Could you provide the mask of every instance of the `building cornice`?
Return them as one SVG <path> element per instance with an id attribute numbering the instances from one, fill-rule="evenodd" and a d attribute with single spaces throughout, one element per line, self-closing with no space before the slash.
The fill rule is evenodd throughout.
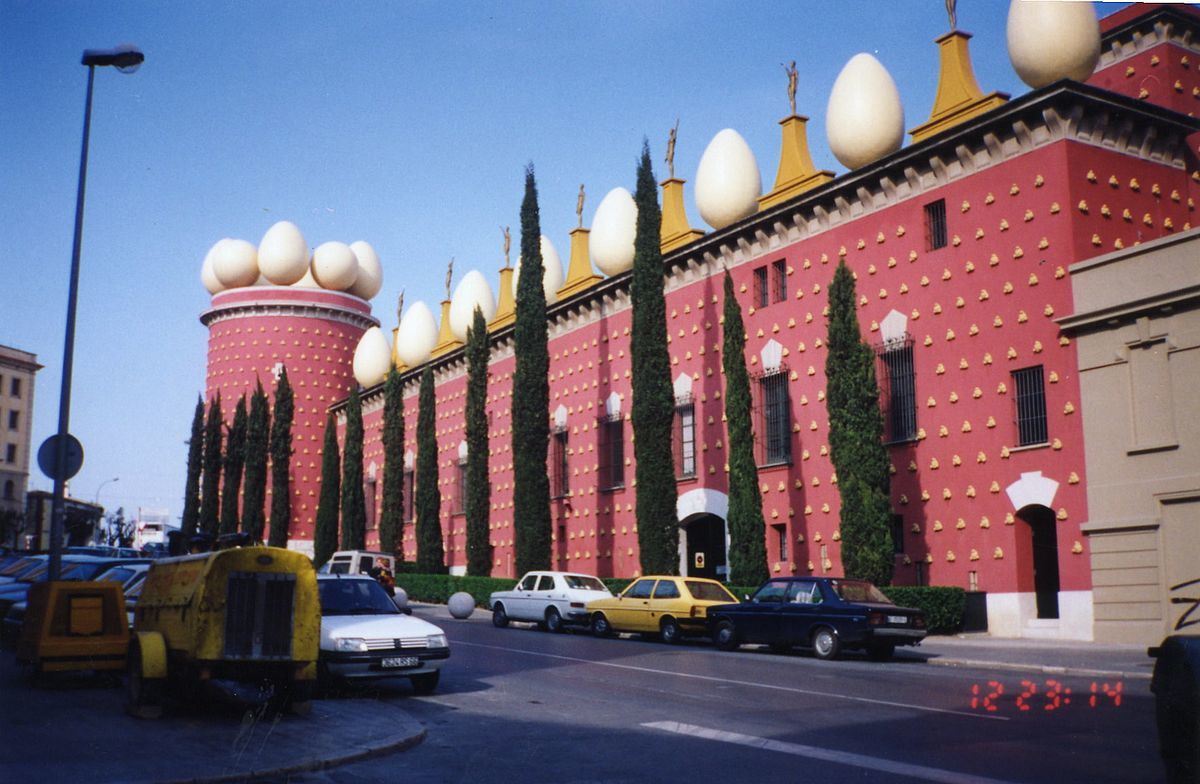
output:
<path id="1" fill-rule="evenodd" d="M 1139 7 L 1137 14 L 1126 20 L 1117 22 L 1101 33 L 1101 55 L 1096 71 L 1101 71 L 1160 44 L 1169 43 L 1189 51 L 1200 53 L 1200 37 L 1196 33 L 1200 26 L 1200 17 L 1189 8 L 1169 5 L 1163 5 L 1149 11 Z M 1117 12 L 1116 17 L 1124 12 Z"/>
<path id="2" fill-rule="evenodd" d="M 234 318 L 259 317 L 289 317 L 312 318 L 335 321 L 363 329 L 381 325 L 377 318 L 362 312 L 328 303 L 322 303 L 287 300 L 264 299 L 220 304 L 205 311 L 200 316 L 200 322 L 207 327 Z"/>

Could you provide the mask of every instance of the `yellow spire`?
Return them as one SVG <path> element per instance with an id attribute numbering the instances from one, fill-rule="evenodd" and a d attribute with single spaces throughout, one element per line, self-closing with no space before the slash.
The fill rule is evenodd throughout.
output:
<path id="1" fill-rule="evenodd" d="M 975 78 L 970 58 L 968 41 L 972 36 L 956 29 L 934 40 L 940 47 L 940 72 L 938 88 L 930 117 L 926 122 L 910 130 L 912 141 L 916 143 L 997 107 L 1007 101 L 1008 95 L 996 91 L 984 96 Z"/>
<path id="2" fill-rule="evenodd" d="M 495 331 L 515 322 L 515 301 L 513 293 L 513 268 L 507 264 L 500 271 L 500 279 L 498 297 L 498 307 L 495 315 L 488 325 L 488 331 Z"/>
<path id="3" fill-rule="evenodd" d="M 453 334 L 450 323 L 450 314 L 451 300 L 448 298 L 442 301 L 440 328 L 436 344 L 432 351 L 432 357 L 438 357 L 463 345 Z M 449 282 L 449 274 L 447 280 L 447 289 Z"/>
<path id="4" fill-rule="evenodd" d="M 803 192 L 823 184 L 833 179 L 833 172 L 824 170 L 816 170 L 808 148 L 806 128 L 807 117 L 793 114 L 780 121 L 782 128 L 782 140 L 781 155 L 775 183 L 773 189 L 759 199 L 760 210 L 774 206 Z"/>
<path id="5" fill-rule="evenodd" d="M 392 365 L 397 372 L 401 372 L 408 368 L 405 364 L 399 357 L 398 353 L 399 331 L 399 325 L 392 330 L 393 337 L 392 346 Z"/>
<path id="6" fill-rule="evenodd" d="M 702 230 L 691 228 L 685 210 L 683 194 L 685 181 L 672 176 L 660 183 L 663 189 L 663 204 L 660 234 L 660 248 L 663 253 L 668 253 L 693 241 L 704 235 Z"/>
<path id="7" fill-rule="evenodd" d="M 589 230 L 580 226 L 570 232 L 571 244 L 567 278 L 563 286 L 557 290 L 557 298 L 560 300 L 585 289 L 602 280 L 600 276 L 594 273 L 590 262 L 589 241 Z"/>

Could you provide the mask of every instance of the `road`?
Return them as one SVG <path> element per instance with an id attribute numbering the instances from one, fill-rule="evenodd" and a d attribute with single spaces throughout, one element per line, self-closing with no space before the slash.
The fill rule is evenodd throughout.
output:
<path id="1" fill-rule="evenodd" d="M 929 666 L 917 650 L 903 650 L 892 664 L 873 663 L 851 655 L 837 662 L 821 662 L 802 652 L 780 657 L 754 648 L 725 654 L 698 640 L 674 646 L 637 638 L 597 639 L 585 634 L 552 635 L 519 625 L 496 630 L 478 614 L 466 623 L 431 617 L 449 633 L 453 654 L 437 694 L 415 698 L 402 681 L 365 692 L 403 708 L 427 727 L 426 741 L 410 751 L 287 779 L 292 784 L 360 784 L 364 782 L 632 782 L 721 781 L 942 782 L 960 784 L 996 782 L 1113 783 L 1158 782 L 1164 780 L 1157 754 L 1152 700 L 1144 682 L 1116 686 L 1065 676 L 1057 686 L 1045 675 Z"/>

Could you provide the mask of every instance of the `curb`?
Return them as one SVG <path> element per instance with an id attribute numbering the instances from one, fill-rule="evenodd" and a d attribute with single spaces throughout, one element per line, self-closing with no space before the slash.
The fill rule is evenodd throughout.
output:
<path id="1" fill-rule="evenodd" d="M 939 657 L 933 657 L 926 660 L 926 664 L 937 666 L 982 669 L 998 669 L 1011 671 L 1040 672 L 1044 674 L 1108 678 L 1128 680 L 1151 680 L 1151 674 L 1147 673 L 1045 665 Z"/>

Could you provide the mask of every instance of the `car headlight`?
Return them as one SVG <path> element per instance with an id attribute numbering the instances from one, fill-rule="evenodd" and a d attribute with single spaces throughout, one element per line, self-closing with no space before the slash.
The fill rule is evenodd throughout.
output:
<path id="1" fill-rule="evenodd" d="M 449 646 L 445 634 L 435 634 L 427 636 L 427 648 L 444 648 Z"/>
<path id="2" fill-rule="evenodd" d="M 366 644 L 364 638 L 335 638 L 335 650 L 342 652 L 363 652 L 367 650 Z"/>

